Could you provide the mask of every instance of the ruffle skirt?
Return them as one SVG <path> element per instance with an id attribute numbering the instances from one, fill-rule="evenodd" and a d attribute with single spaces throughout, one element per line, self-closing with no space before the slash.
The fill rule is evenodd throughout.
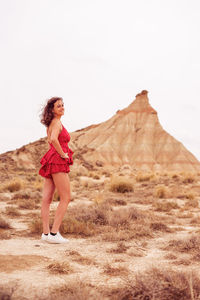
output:
<path id="1" fill-rule="evenodd" d="M 68 154 L 69 158 L 61 158 L 57 151 L 52 148 L 50 148 L 48 152 L 43 156 L 40 162 L 42 165 L 39 171 L 39 174 L 43 177 L 48 178 L 52 178 L 51 174 L 62 172 L 69 173 L 70 171 L 69 165 L 72 165 L 73 163 L 73 158 L 72 156 L 74 152 L 70 149 L 71 148 L 66 149 Z"/>

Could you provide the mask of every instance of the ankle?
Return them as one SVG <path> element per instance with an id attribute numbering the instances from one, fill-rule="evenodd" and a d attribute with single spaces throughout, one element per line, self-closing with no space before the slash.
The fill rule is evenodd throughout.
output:
<path id="1" fill-rule="evenodd" d="M 54 236 L 58 233 L 56 232 L 57 233 L 50 232 L 50 235 Z"/>

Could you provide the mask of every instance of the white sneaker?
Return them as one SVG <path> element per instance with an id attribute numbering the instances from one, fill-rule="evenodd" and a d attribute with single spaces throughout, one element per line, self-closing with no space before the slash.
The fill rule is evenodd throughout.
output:
<path id="1" fill-rule="evenodd" d="M 49 234 L 47 235 L 46 236 L 43 232 L 41 236 L 41 241 L 46 242 L 48 239 Z"/>
<path id="2" fill-rule="evenodd" d="M 64 239 L 58 231 L 57 234 L 54 236 L 50 234 L 48 236 L 47 242 L 50 243 L 57 243 L 55 244 L 65 243 L 69 242 L 69 240 L 65 238 Z"/>

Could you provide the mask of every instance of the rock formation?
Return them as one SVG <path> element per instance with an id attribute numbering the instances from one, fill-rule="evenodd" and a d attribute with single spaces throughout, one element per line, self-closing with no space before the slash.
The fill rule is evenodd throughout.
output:
<path id="1" fill-rule="evenodd" d="M 126 108 L 117 111 L 115 115 L 108 120 L 97 125 L 94 125 L 72 133 L 73 141 L 77 148 L 82 149 L 86 147 L 92 151 L 86 151 L 83 155 L 84 159 L 92 165 L 97 164 L 101 164 L 105 167 L 118 167 L 128 164 L 133 168 L 138 170 L 169 171 L 200 171 L 200 163 L 184 146 L 164 130 L 160 124 L 158 119 L 157 112 L 150 106 L 147 93 L 145 90 L 136 95 L 136 99 Z"/>

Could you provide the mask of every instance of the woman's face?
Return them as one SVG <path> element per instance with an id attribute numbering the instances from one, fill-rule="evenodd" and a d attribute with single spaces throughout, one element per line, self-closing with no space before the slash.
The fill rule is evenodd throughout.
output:
<path id="1" fill-rule="evenodd" d="M 64 104 L 62 100 L 58 100 L 54 103 L 54 107 L 52 111 L 53 111 L 55 117 L 56 116 L 60 116 L 64 115 Z"/>

